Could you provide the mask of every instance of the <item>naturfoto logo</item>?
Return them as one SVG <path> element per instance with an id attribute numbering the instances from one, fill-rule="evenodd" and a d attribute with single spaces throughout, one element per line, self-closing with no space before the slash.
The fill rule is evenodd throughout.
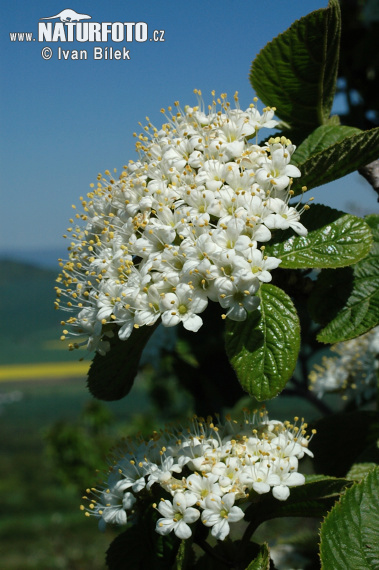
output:
<path id="1" fill-rule="evenodd" d="M 77 13 L 73 10 L 69 9 L 66 9 L 54 16 L 42 18 L 39 19 L 44 20 L 48 20 L 52 19 L 59 18 L 61 22 L 65 23 L 72 22 L 78 22 L 83 19 L 91 19 L 91 16 L 85 14 L 81 14 Z"/>
<path id="2" fill-rule="evenodd" d="M 41 18 L 39 20 L 53 20 L 59 18 L 60 22 L 38 22 L 38 42 L 106 42 L 110 41 L 115 42 L 144 42 L 148 40 L 148 25 L 144 22 L 89 22 L 80 20 L 90 20 L 93 16 L 78 13 L 70 9 L 65 9 L 53 16 Z M 155 30 L 153 36 L 153 41 L 162 41 L 161 36 L 157 39 L 157 30 Z"/>
<path id="3" fill-rule="evenodd" d="M 164 42 L 165 30 L 158 30 L 148 31 L 148 26 L 146 22 L 94 22 L 91 15 L 79 13 L 74 10 L 67 8 L 54 15 L 40 18 L 38 24 L 38 42 L 44 43 L 85 42 L 107 43 L 112 42 L 118 43 L 123 42 Z M 41 55 L 44 60 L 48 60 L 54 57 L 59 60 L 88 60 L 88 49 L 66 49 L 60 46 L 56 49 L 45 44 L 41 51 Z M 130 60 L 130 50 L 125 47 L 120 49 L 110 46 L 93 46 L 93 60 Z M 10 32 L 10 42 L 37 42 L 37 37 L 31 32 Z"/>

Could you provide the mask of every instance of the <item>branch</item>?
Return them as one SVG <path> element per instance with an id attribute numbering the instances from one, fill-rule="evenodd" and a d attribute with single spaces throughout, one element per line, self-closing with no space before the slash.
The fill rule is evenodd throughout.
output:
<path id="1" fill-rule="evenodd" d="M 361 168 L 357 170 L 369 183 L 378 194 L 378 203 L 379 201 L 379 159 L 376 160 Z"/>

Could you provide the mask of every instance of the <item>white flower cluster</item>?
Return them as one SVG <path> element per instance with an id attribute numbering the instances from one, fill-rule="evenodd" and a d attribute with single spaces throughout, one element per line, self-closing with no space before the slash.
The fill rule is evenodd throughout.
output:
<path id="1" fill-rule="evenodd" d="M 68 302 L 62 308 L 77 314 L 61 324 L 71 327 L 71 333 L 89 335 L 89 348 L 106 349 L 106 343 L 101 343 L 105 333 L 117 325 L 120 339 L 127 339 L 135 327 L 155 324 L 159 318 L 164 326 L 171 327 L 181 322 L 186 329 L 196 332 L 203 324 L 200 315 L 206 308 L 209 300 L 217 302 L 225 309 L 224 318 L 241 321 L 259 305 L 258 291 L 261 283 L 271 281 L 270 271 L 280 264 L 280 259 L 266 256 L 262 244 L 270 240 L 272 230 L 291 228 L 300 235 L 307 235 L 307 230 L 299 221 L 303 208 L 289 206 L 292 177 L 300 177 L 300 170 L 289 162 L 296 147 L 285 137 L 272 138 L 261 146 L 251 142 L 261 128 L 273 128 L 278 124 L 273 118 L 275 109 L 265 108 L 261 114 L 253 104 L 244 112 L 239 108 L 237 94 L 233 109 L 224 94 L 205 111 L 200 92 L 195 90 L 199 98 L 199 106 L 181 111 L 177 102 L 166 116 L 168 121 L 159 131 L 149 121 L 136 145 L 140 159 L 127 165 L 117 181 L 107 170 L 106 177 L 98 176 L 98 185 L 81 201 L 84 212 L 75 216 L 85 224 L 68 229 L 72 238 L 69 261 L 61 264 L 63 268 L 58 280 L 56 307 L 60 306 L 61 295 L 68 297 Z M 70 332 L 64 329 L 62 339 Z"/>
<path id="2" fill-rule="evenodd" d="M 322 366 L 318 365 L 312 370 L 309 377 L 311 382 L 310 389 L 316 393 L 320 398 L 326 393 L 337 392 L 342 394 L 343 399 L 354 399 L 358 404 L 369 399 L 375 394 L 376 390 L 379 367 L 379 326 L 356 338 L 332 346 L 332 350 L 337 353 L 338 357 L 323 357 Z"/>
<path id="3" fill-rule="evenodd" d="M 298 462 L 305 454 L 312 455 L 308 448 L 309 436 L 306 436 L 306 424 L 296 418 L 294 424 L 270 420 L 264 411 L 250 415 L 245 410 L 245 422 L 239 425 L 228 417 L 224 424 L 215 425 L 210 417 L 206 421 L 195 417 L 190 426 L 172 433 L 167 430 L 155 434 L 150 441 L 129 442 L 126 450 L 116 459 L 103 489 L 87 489 L 88 493 L 92 492 L 97 498 L 91 500 L 88 508 L 81 506 L 87 516 L 92 515 L 100 518 L 100 529 L 107 524 L 127 524 L 128 511 L 138 519 L 139 503 L 149 504 L 165 490 L 167 498 L 161 498 L 160 503 L 153 505 L 161 515 L 156 524 L 156 532 L 165 535 L 173 531 L 182 540 L 192 535 L 190 525 L 200 519 L 204 525 L 211 528 L 211 535 L 222 541 L 230 532 L 229 524 L 241 520 L 244 516 L 244 511 L 234 503 L 247 504 L 250 496 L 271 492 L 275 498 L 282 501 L 286 500 L 290 493 L 289 488 L 305 484 L 304 476 L 298 472 Z"/>

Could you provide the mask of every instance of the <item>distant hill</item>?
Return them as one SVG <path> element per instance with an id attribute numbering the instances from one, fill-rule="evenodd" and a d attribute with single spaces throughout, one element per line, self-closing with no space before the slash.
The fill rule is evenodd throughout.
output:
<path id="1" fill-rule="evenodd" d="M 11 259 L 0 259 L 0 364 L 53 361 L 62 360 L 74 360 L 78 358 L 78 354 L 69 353 L 59 341 L 61 330 L 60 322 L 65 315 L 54 309 L 55 292 L 54 287 L 59 268 L 56 271 L 37 267 L 32 264 L 19 262 Z"/>
<path id="2" fill-rule="evenodd" d="M 69 352 L 67 348 L 68 341 L 62 342 L 60 338 L 62 331 L 61 321 L 67 317 L 67 313 L 54 309 L 56 279 L 59 272 L 58 263 L 56 271 L 39 267 L 29 263 L 24 263 L 11 259 L 0 258 L 0 365 L 51 362 L 75 362 L 82 356 L 90 361 L 93 355 L 85 350 Z M 143 362 L 158 362 L 161 347 L 173 346 L 176 336 L 176 328 L 159 327 L 150 340 L 142 358 Z"/>
<path id="3" fill-rule="evenodd" d="M 26 250 L 28 249 L 16 250 L 4 250 L 0 249 L 0 260 L 10 260 L 24 264 L 30 264 L 36 267 L 40 267 L 50 269 L 56 269 L 58 266 L 57 258 L 67 258 L 67 252 L 66 245 L 65 243 L 59 248 L 49 248 Z"/>
<path id="4" fill-rule="evenodd" d="M 4 285 L 14 283 L 24 279 L 39 280 L 53 279 L 54 280 L 58 271 L 58 262 L 57 265 L 57 271 L 55 271 L 36 266 L 31 263 L 24 263 L 12 259 L 0 258 L 0 285 Z"/>

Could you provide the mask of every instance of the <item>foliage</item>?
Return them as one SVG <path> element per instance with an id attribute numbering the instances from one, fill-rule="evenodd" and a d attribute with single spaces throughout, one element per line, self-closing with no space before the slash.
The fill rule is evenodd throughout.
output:
<path id="1" fill-rule="evenodd" d="M 86 405 L 81 415 L 76 422 L 61 420 L 52 425 L 45 435 L 47 456 L 54 467 L 55 476 L 58 482 L 63 485 L 73 485 L 79 492 L 83 492 L 87 485 L 88 479 L 93 477 L 93 473 L 102 465 L 112 443 L 112 437 L 107 429 L 114 420 L 110 411 L 99 402 L 94 400 Z"/>
<path id="2" fill-rule="evenodd" d="M 355 338 L 379 326 L 379 287 L 378 238 L 379 216 L 371 215 L 363 219 L 321 205 L 306 207 L 301 219 L 308 232 L 273 229 L 273 240 L 266 246 L 265 255 L 280 258 L 281 264 L 271 283 L 262 283 L 258 292 L 260 307 L 250 312 L 245 320 L 226 320 L 225 333 L 220 324 L 218 309 L 207 307 L 204 318 L 204 328 L 195 334 L 179 328 L 175 349 L 164 351 L 167 365 L 193 397 L 196 411 L 207 415 L 210 410 L 219 412 L 236 402 L 244 390 L 257 401 L 271 400 L 281 392 L 304 397 L 327 415 L 317 423 L 317 435 L 311 445 L 315 457 L 314 468 L 319 475 L 310 476 L 301 487 L 295 485 L 286 501 L 252 491 L 244 504 L 246 522 L 242 539 L 214 545 L 203 525 L 196 524 L 191 539 L 180 542 L 181 535 L 162 537 L 153 531 L 157 516 L 152 509 L 131 511 L 135 522 L 111 544 L 107 554 L 109 570 L 123 569 L 126 557 L 133 568 L 233 568 L 253 570 L 271 568 L 269 547 L 250 541 L 259 525 L 273 517 L 326 517 L 321 529 L 321 560 L 324 568 L 346 568 L 353 559 L 355 568 L 374 568 L 379 559 L 374 537 L 375 514 L 373 504 L 378 501 L 378 450 L 379 425 L 376 411 L 356 410 L 357 404 L 351 401 L 341 413 L 329 415 L 334 410 L 308 391 L 308 356 L 321 348 L 320 343 L 334 343 Z M 264 47 L 252 63 L 250 78 L 252 86 L 265 104 L 276 107 L 282 133 L 298 145 L 291 161 L 303 174 L 292 186 L 291 197 L 362 168 L 379 157 L 379 127 L 364 131 L 355 126 L 341 125 L 338 117 L 331 116 L 337 81 L 341 27 L 341 16 L 338 0 L 330 0 L 327 8 L 312 13 L 298 21 Z M 114 333 L 106 356 L 95 355 L 87 383 L 93 396 L 106 400 L 120 399 L 129 392 L 138 370 L 138 361 L 154 327 L 144 326 L 135 330 L 126 341 L 119 340 L 117 327 L 107 323 L 102 333 Z M 78 455 L 86 453 L 88 442 L 71 438 L 71 447 L 78 450 Z M 104 504 L 94 513 L 102 518 Z M 127 482 L 128 496 L 133 483 Z M 205 436 L 198 434 L 199 446 Z"/>
<path id="3" fill-rule="evenodd" d="M 325 519 L 321 531 L 321 556 L 322 568 L 338 568 L 351 567 L 364 570 L 377 568 L 379 564 L 379 547 L 377 537 L 377 531 L 379 524 L 379 468 L 377 467 L 370 471 L 362 481 L 356 484 L 344 494 Z"/>
<path id="4" fill-rule="evenodd" d="M 318 126 L 328 123 L 335 93 L 338 64 L 340 29 L 339 7 L 337 0 L 331 0 L 327 9 L 318 10 L 295 22 L 290 28 L 267 44 L 253 61 L 250 77 L 252 85 L 260 98 L 265 104 L 277 107 L 278 116 L 287 123 L 291 130 L 300 131 L 302 135 L 312 132 Z"/>
<path id="5" fill-rule="evenodd" d="M 362 334 L 376 326 L 379 321 L 379 280 L 378 271 L 379 249 L 379 216 L 371 215 L 366 218 L 366 222 L 370 228 L 373 236 L 373 243 L 367 255 L 357 263 L 335 274 L 328 272 L 321 275 L 310 298 L 310 307 L 312 315 L 317 322 L 321 322 L 325 326 L 318 335 L 318 341 L 333 343 L 352 338 Z M 330 290 L 334 290 L 333 299 L 334 308 L 327 315 L 324 308 L 320 302 L 322 298 L 327 298 Z M 366 245 L 370 242 L 366 239 Z"/>
<path id="6" fill-rule="evenodd" d="M 260 295 L 261 300 L 260 311 L 253 312 L 244 322 L 228 321 L 226 332 L 226 352 L 243 388 L 259 401 L 271 399 L 281 392 L 294 370 L 299 350 L 300 330 L 298 316 L 291 300 L 284 291 L 270 284 L 262 284 Z"/>

